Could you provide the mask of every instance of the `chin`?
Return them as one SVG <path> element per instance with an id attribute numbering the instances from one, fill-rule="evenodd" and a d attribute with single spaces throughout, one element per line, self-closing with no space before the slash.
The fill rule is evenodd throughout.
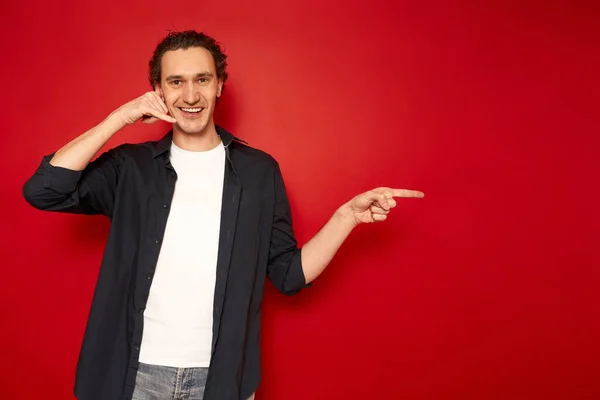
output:
<path id="1" fill-rule="evenodd" d="M 180 130 L 184 133 L 190 135 L 194 135 L 203 133 L 206 129 L 208 125 L 209 124 L 191 124 L 187 124 L 179 125 Z"/>

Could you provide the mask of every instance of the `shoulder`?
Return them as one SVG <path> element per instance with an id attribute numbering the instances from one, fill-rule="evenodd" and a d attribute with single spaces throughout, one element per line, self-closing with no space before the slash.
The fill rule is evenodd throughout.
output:
<path id="1" fill-rule="evenodd" d="M 256 187 L 263 188 L 260 190 L 265 190 L 270 187 L 281 179 L 281 173 L 278 161 L 270 154 L 263 150 L 258 149 L 237 141 L 233 141 L 229 147 L 229 151 L 231 162 L 237 175 L 246 187 Z"/>
<path id="2" fill-rule="evenodd" d="M 251 146 L 245 143 L 235 140 L 229 145 L 230 151 L 230 155 L 234 164 L 240 163 L 242 166 L 252 168 L 270 168 L 268 169 L 278 168 L 278 162 L 272 155 L 263 150 Z"/>
<path id="3" fill-rule="evenodd" d="M 138 160 L 149 159 L 153 158 L 156 152 L 158 141 L 145 141 L 147 142 L 133 143 L 123 143 L 116 146 L 108 151 L 116 157 L 120 158 L 121 160 L 126 159 L 133 159 Z"/>

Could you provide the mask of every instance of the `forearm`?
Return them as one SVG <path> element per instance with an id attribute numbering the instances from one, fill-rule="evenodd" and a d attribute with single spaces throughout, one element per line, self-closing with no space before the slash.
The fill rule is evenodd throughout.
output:
<path id="1" fill-rule="evenodd" d="M 337 210 L 330 219 L 315 236 L 304 245 L 302 249 L 302 267 L 307 284 L 319 276 L 331 261 L 342 244 L 357 224 L 347 204 L 345 204 Z"/>
<path id="2" fill-rule="evenodd" d="M 102 122 L 65 145 L 61 149 L 56 152 L 50 162 L 51 165 L 78 171 L 83 170 L 113 135 L 125 126 L 120 116 L 114 111 Z"/>

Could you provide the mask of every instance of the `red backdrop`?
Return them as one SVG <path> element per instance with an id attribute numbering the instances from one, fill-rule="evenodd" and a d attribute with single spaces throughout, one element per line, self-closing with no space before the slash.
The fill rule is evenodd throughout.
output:
<path id="1" fill-rule="evenodd" d="M 109 0 L 92 2 L 15 1 L 2 4 L 2 144 L 0 156 L 3 219 L 0 305 L 2 313 L 0 378 L 2 399 L 72 399 L 74 370 L 109 225 L 104 218 L 43 213 L 30 208 L 21 197 L 21 187 L 42 158 L 101 120 L 113 109 L 149 89 L 145 74 L 152 49 L 168 29 L 200 29 L 219 38 L 230 56 L 230 76 L 216 122 L 280 160 L 291 199 L 299 242 L 307 242 L 338 206 L 360 192 L 382 184 L 425 191 L 425 199 L 401 201 L 386 223 L 357 228 L 313 288 L 288 299 L 267 285 L 263 321 L 263 381 L 257 399 L 596 399 L 600 397 L 600 283 L 598 166 L 599 44 L 597 3 L 568 1 L 534 2 L 415 2 L 411 1 L 327 2 L 223 1 L 131 2 Z M 109 145 L 160 138 L 167 125 L 126 127 Z"/>

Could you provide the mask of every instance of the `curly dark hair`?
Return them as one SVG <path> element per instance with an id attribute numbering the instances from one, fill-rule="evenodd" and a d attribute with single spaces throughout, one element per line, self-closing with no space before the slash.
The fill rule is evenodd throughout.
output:
<path id="1" fill-rule="evenodd" d="M 212 54 L 215 64 L 217 77 L 223 81 L 223 91 L 225 82 L 228 76 L 226 71 L 227 63 L 227 56 L 223 51 L 219 43 L 213 38 L 203 33 L 192 30 L 186 31 L 172 31 L 158 44 L 149 63 L 149 80 L 152 88 L 161 82 L 161 64 L 162 56 L 168 51 L 182 49 L 187 49 L 191 47 L 202 47 L 208 50 Z"/>

